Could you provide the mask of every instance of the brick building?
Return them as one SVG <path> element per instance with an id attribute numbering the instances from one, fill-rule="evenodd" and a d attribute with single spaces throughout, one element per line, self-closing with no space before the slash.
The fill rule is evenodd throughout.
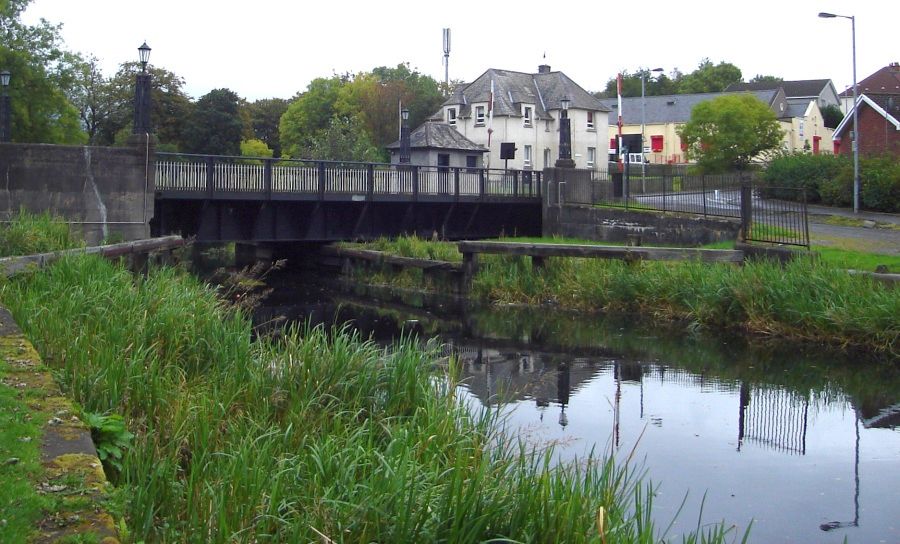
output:
<path id="1" fill-rule="evenodd" d="M 857 103 L 860 129 L 860 155 L 878 155 L 887 153 L 900 158 L 900 94 L 872 94 L 861 94 Z M 834 154 L 852 155 L 851 132 L 854 130 L 852 108 L 835 130 L 833 138 Z"/>

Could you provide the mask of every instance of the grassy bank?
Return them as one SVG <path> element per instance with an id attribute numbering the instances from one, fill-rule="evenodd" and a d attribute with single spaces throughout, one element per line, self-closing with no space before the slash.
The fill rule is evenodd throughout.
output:
<path id="1" fill-rule="evenodd" d="M 662 536 L 651 520 L 652 494 L 634 471 L 609 459 L 587 459 L 576 465 L 554 468 L 552 448 L 530 451 L 499 433 L 493 414 L 467 411 L 455 396 L 453 369 L 433 369 L 430 355 L 406 342 L 388 351 L 343 331 L 294 328 L 277 340 L 252 341 L 252 324 L 240 313 L 225 306 L 207 286 L 170 268 L 136 279 L 124 269 L 91 256 L 63 260 L 46 271 L 2 284 L 0 295 L 68 394 L 91 412 L 123 414 L 135 438 L 114 481 L 128 490 L 127 521 L 132 541 L 244 542 L 477 542 L 493 539 L 535 542 L 649 542 Z M 714 524 L 686 540 L 723 541 L 725 528 Z"/>
<path id="2" fill-rule="evenodd" d="M 602 259 L 548 259 L 543 269 L 533 269 L 526 257 L 480 256 L 480 270 L 474 279 L 473 294 L 480 299 L 494 303 L 553 304 L 574 309 L 645 314 L 665 319 L 687 320 L 693 327 L 743 330 L 751 333 L 855 347 L 886 354 L 900 355 L 900 290 L 890 288 L 864 277 L 850 275 L 832 263 L 847 262 L 847 254 L 830 252 L 823 260 L 800 258 L 784 266 L 766 261 L 748 263 L 739 267 L 726 264 L 643 262 L 634 264 Z M 452 260 L 453 243 L 415 241 L 377 242 L 376 248 L 408 256 L 444 255 L 443 260 Z M 382 274 L 375 279 L 402 285 L 421 285 L 422 279 L 415 270 L 394 278 Z"/>

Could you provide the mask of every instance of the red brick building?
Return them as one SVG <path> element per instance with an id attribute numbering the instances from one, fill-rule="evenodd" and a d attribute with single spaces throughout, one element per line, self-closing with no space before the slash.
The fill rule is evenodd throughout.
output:
<path id="1" fill-rule="evenodd" d="M 857 104 L 860 129 L 859 141 L 860 145 L 859 149 L 860 155 L 878 155 L 887 153 L 900 158 L 900 94 L 881 94 L 867 93 L 859 96 Z M 835 154 L 852 155 L 851 133 L 854 129 L 853 124 L 853 113 L 851 109 L 835 130 L 833 140 Z"/>

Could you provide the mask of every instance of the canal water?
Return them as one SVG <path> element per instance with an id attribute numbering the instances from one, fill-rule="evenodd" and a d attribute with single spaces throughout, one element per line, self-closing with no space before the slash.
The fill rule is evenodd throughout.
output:
<path id="1" fill-rule="evenodd" d="M 656 524 L 674 538 L 702 523 L 727 522 L 739 536 L 752 521 L 750 543 L 806 542 L 900 543 L 900 369 L 895 361 L 874 361 L 856 356 L 747 343 L 740 339 L 685 333 L 683 328 L 667 328 L 622 319 L 549 310 L 508 307 L 472 308 L 455 299 L 379 290 L 284 272 L 267 280 L 274 291 L 256 313 L 258 322 L 310 321 L 327 324 L 348 322 L 364 336 L 388 343 L 403 334 L 417 334 L 421 339 L 438 338 L 445 352 L 458 354 L 466 372 L 462 392 L 470 403 L 504 411 L 508 429 L 539 448 L 553 443 L 561 461 L 580 459 L 593 450 L 631 460 L 655 486 L 654 508 Z"/>

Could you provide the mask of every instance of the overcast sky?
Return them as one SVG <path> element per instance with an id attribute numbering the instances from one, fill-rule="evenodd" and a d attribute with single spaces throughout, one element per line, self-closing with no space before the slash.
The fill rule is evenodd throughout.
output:
<path id="1" fill-rule="evenodd" d="M 900 61 L 899 2 L 895 0 L 755 0 L 606 2 L 577 0 L 541 1 L 456 0 L 449 2 L 422 0 L 378 1 L 178 0 L 34 0 L 23 19 L 32 24 L 40 18 L 63 24 L 62 33 L 68 48 L 98 57 L 107 76 L 113 74 L 121 62 L 137 60 L 137 47 L 145 40 L 152 49 L 150 62 L 185 78 L 187 93 L 196 98 L 215 88 L 227 87 L 249 100 L 271 97 L 288 98 L 305 89 L 312 79 L 338 73 L 366 71 L 378 66 L 407 62 L 421 72 L 443 81 L 442 27 L 451 27 L 450 79 L 471 81 L 490 67 L 534 73 L 544 60 L 555 70 L 562 70 L 589 91 L 602 90 L 615 72 L 643 67 L 691 72 L 704 57 L 737 65 L 747 80 L 758 74 L 776 75 L 788 80 L 832 78 L 839 93 L 852 82 L 851 27 L 850 20 L 817 18 L 819 11 L 857 16 L 857 68 L 859 80 L 893 61 Z"/>

